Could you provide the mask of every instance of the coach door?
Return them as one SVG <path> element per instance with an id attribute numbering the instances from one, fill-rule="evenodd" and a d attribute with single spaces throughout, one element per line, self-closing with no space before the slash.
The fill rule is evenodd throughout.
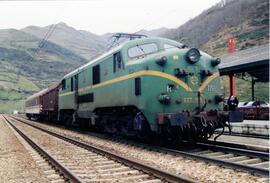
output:
<path id="1" fill-rule="evenodd" d="M 76 107 L 76 110 L 78 110 L 78 75 L 77 73 L 74 77 L 74 87 L 75 93 L 74 97 L 76 97 L 74 99 Z"/>

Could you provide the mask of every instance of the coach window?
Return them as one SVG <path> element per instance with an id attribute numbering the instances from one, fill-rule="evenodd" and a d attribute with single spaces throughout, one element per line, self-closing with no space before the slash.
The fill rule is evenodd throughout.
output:
<path id="1" fill-rule="evenodd" d="M 131 58 L 139 57 L 154 53 L 158 52 L 158 47 L 156 43 L 150 43 L 146 44 L 143 44 L 139 45 L 139 44 L 128 49 L 128 56 Z"/>
<path id="2" fill-rule="evenodd" d="M 97 65 L 92 68 L 93 69 L 92 72 L 93 85 L 100 83 L 100 65 Z"/>
<path id="3" fill-rule="evenodd" d="M 65 90 L 66 88 L 66 80 L 64 78 L 61 83 L 62 83 L 62 90 Z"/>
<path id="4" fill-rule="evenodd" d="M 119 69 L 124 68 L 123 63 L 120 52 L 118 52 L 114 54 L 113 57 L 113 72 L 115 72 Z"/>

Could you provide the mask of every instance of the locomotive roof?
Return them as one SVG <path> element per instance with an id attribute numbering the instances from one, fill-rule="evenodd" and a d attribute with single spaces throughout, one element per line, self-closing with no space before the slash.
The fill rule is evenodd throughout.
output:
<path id="1" fill-rule="evenodd" d="M 47 87 L 46 89 L 44 89 L 40 91 L 39 92 L 32 95 L 25 100 L 28 100 L 26 101 L 31 100 L 40 96 L 44 94 L 48 89 Z"/>
<path id="2" fill-rule="evenodd" d="M 106 53 L 103 54 L 99 56 L 93 60 L 90 61 L 84 65 L 78 68 L 67 74 L 62 78 L 65 78 L 71 76 L 78 72 L 84 68 L 96 62 L 101 59 L 105 58 L 110 55 L 114 53 L 115 52 L 116 52 L 122 48 L 123 44 L 120 45 L 114 48 Z"/>
<path id="3" fill-rule="evenodd" d="M 107 52 L 99 56 L 93 60 L 90 61 L 86 64 L 74 70 L 63 77 L 62 79 L 75 75 L 78 72 L 82 70 L 88 66 L 89 66 L 99 61 L 100 60 L 105 58 L 120 50 L 125 47 L 127 47 L 133 45 L 137 43 L 137 44 L 141 44 L 145 42 L 149 42 L 154 41 L 152 42 L 157 41 L 155 42 L 162 41 L 169 42 L 173 44 L 178 44 L 178 45 L 182 44 L 175 41 L 169 39 L 157 37 L 153 37 L 151 38 L 143 38 L 131 40 L 123 43 Z"/>
<path id="4" fill-rule="evenodd" d="M 53 85 L 45 90 L 43 94 L 42 92 L 42 95 L 45 94 L 52 92 L 51 91 L 56 89 L 60 87 L 61 83 L 57 83 Z"/>

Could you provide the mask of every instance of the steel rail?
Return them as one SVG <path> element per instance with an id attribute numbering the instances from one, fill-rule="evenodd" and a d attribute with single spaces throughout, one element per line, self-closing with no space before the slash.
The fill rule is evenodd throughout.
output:
<path id="1" fill-rule="evenodd" d="M 44 149 L 40 146 L 38 145 L 28 137 L 20 130 L 8 119 L 4 116 L 3 117 L 7 123 L 9 123 L 12 127 L 27 143 L 40 154 L 56 169 L 63 174 L 64 178 L 68 180 L 66 181 L 77 183 L 82 183 L 82 180 L 74 174 L 63 165 L 55 159 Z"/>
<path id="2" fill-rule="evenodd" d="M 162 170 L 158 168 L 155 168 L 141 162 L 138 162 L 138 160 L 130 158 L 125 157 L 120 155 L 100 148 L 93 145 L 88 144 L 59 134 L 53 132 L 33 125 L 21 120 L 15 119 L 16 120 L 32 127 L 39 130 L 58 138 L 85 149 L 102 155 L 110 159 L 126 165 L 133 168 L 146 173 L 154 176 L 162 180 L 174 183 L 192 183 L 199 182 L 189 178 L 170 173 L 166 171 Z"/>
<path id="3" fill-rule="evenodd" d="M 240 170 L 256 173 L 263 175 L 269 175 L 269 170 L 267 169 L 260 168 L 248 166 L 249 165 L 240 164 L 223 160 L 221 160 L 196 154 L 194 153 L 181 150 L 178 150 L 165 147 L 151 145 L 151 146 L 147 145 L 148 147 L 157 151 L 161 151 L 168 152 L 174 155 L 178 156 L 180 155 L 194 159 L 201 160 L 206 161 L 204 162 L 212 163 Z M 214 150 L 219 150 L 222 152 L 232 152 L 235 154 L 243 154 L 254 157 L 260 157 L 265 159 L 270 157 L 265 157 L 270 155 L 269 154 L 269 153 L 246 149 L 244 145 L 229 143 L 212 141 L 208 144 L 198 143 L 199 147 L 201 147 L 205 149 L 211 150 L 216 149 Z M 16 118 L 14 118 L 24 123 L 28 124 L 28 123 Z M 32 125 L 36 128 L 41 128 L 39 127 L 34 126 L 36 125 Z M 238 149 L 235 147 L 239 147 Z"/>

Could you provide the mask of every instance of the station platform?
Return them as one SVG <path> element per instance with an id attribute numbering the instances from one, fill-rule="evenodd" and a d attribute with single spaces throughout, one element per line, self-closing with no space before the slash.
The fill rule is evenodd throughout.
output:
<path id="1" fill-rule="evenodd" d="M 229 135 L 221 135 L 216 141 L 226 142 L 231 143 L 235 143 L 244 145 L 257 147 L 260 148 L 268 149 L 269 147 L 269 139 L 254 138 L 248 137 L 235 136 Z M 210 139 L 213 140 L 213 139 L 214 138 Z"/>
<path id="2" fill-rule="evenodd" d="M 232 134 L 233 133 L 237 133 L 242 134 L 253 135 L 264 136 L 269 137 L 269 121 L 265 120 L 245 120 L 241 123 L 231 123 Z M 228 129 L 224 129 L 227 131 L 228 131 Z"/>
<path id="3" fill-rule="evenodd" d="M 244 120 L 243 122 L 239 123 L 233 123 L 231 124 L 242 125 L 240 124 L 245 125 L 264 125 L 262 126 L 266 125 L 269 126 L 269 121 L 267 120 Z"/>

